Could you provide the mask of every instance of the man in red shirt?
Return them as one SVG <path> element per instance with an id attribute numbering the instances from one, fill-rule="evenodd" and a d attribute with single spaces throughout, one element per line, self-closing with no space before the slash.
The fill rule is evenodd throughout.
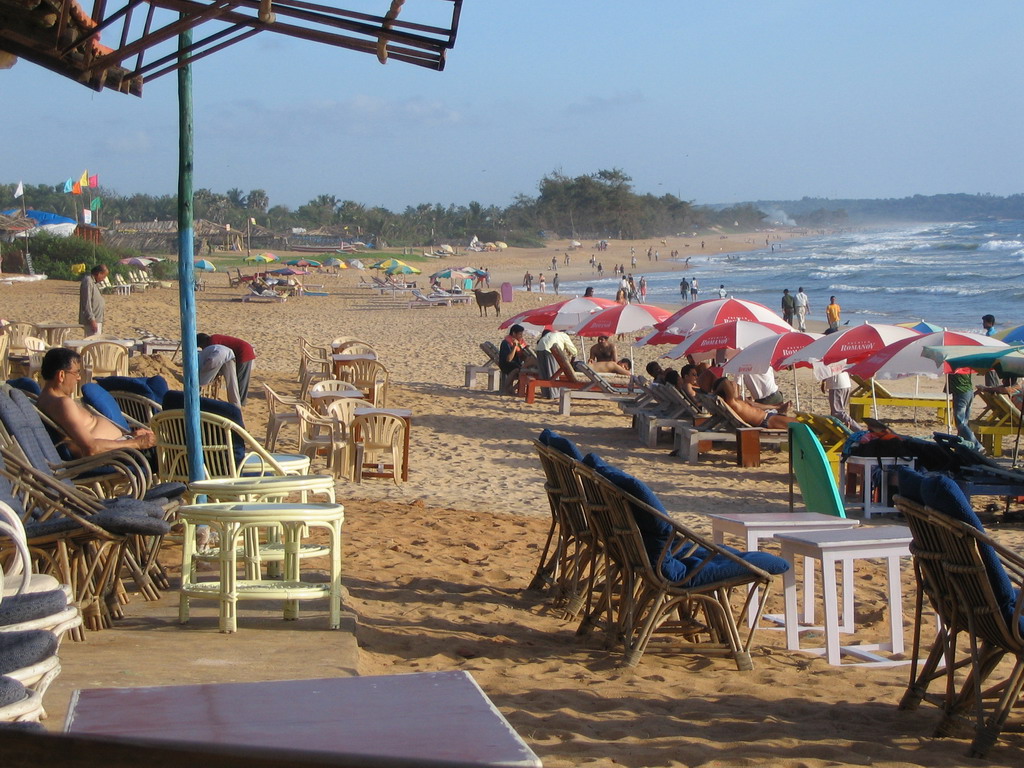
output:
<path id="1" fill-rule="evenodd" d="M 216 334 L 210 335 L 197 333 L 197 345 L 201 350 L 211 345 L 221 345 L 230 348 L 235 356 L 236 375 L 241 404 L 245 405 L 254 360 L 256 356 L 253 348 L 248 342 L 231 336 Z"/>

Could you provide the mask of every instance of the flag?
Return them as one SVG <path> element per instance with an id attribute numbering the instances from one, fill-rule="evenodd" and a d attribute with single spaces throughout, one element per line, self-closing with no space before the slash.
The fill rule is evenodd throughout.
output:
<path id="1" fill-rule="evenodd" d="M 64 190 L 63 188 L 64 193 L 71 193 L 73 190 L 74 181 L 72 178 L 68 178 L 64 184 Z"/>
<path id="2" fill-rule="evenodd" d="M 79 183 L 81 187 L 89 187 L 89 179 L 88 172 L 86 169 L 80 177 Z"/>
<path id="3" fill-rule="evenodd" d="M 102 200 L 100 197 L 96 197 L 91 200 L 90 205 L 90 210 L 94 211 L 99 210 L 102 206 Z"/>
<path id="4" fill-rule="evenodd" d="M 83 209 L 83 223 L 87 225 L 92 224 L 92 211 L 88 209 Z"/>
<path id="5" fill-rule="evenodd" d="M 89 177 L 88 182 L 88 186 L 91 188 L 98 188 L 99 185 L 98 180 L 98 173 L 97 175 L 93 175 Z"/>
<path id="6" fill-rule="evenodd" d="M 15 199 L 19 198 L 23 196 L 24 192 L 23 182 L 20 180 L 14 193 L 14 197 Z"/>
<path id="7" fill-rule="evenodd" d="M 71 193 L 75 195 L 82 195 L 82 188 L 80 182 L 74 181 L 72 185 Z"/>

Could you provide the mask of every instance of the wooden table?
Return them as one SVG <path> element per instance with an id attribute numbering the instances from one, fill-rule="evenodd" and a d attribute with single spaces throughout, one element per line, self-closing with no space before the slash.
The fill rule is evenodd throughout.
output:
<path id="1" fill-rule="evenodd" d="M 386 408 L 382 409 L 374 408 L 356 408 L 353 413 L 354 416 L 366 415 L 376 413 L 388 413 L 404 420 L 406 425 L 403 448 L 404 458 L 402 476 L 403 481 L 408 481 L 409 475 L 410 437 L 412 423 L 412 411 L 408 409 Z M 359 436 L 356 434 L 354 439 L 358 441 Z"/>
<path id="2" fill-rule="evenodd" d="M 105 688 L 78 690 L 72 695 L 64 732 L 80 735 L 111 736 L 194 744 L 229 745 L 271 749 L 287 749 L 342 757 L 433 761 L 437 765 L 541 768 L 541 762 L 509 724 L 470 675 L 462 670 L 386 676 L 131 688 Z"/>

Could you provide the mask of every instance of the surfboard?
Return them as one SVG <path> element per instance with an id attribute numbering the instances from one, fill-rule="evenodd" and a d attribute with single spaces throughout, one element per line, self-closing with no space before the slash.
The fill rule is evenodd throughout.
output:
<path id="1" fill-rule="evenodd" d="M 512 284 L 509 282 L 505 282 L 500 285 L 502 303 L 512 303 L 514 298 L 514 290 Z"/>
<path id="2" fill-rule="evenodd" d="M 793 423 L 789 425 L 790 445 L 793 469 L 807 511 L 830 515 L 842 518 L 846 517 L 844 505 L 835 482 L 831 467 L 819 441 L 808 425 L 801 423 Z"/>

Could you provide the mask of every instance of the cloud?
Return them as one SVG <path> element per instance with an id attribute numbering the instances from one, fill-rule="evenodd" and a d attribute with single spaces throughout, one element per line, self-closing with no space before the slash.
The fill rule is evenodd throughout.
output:
<path id="1" fill-rule="evenodd" d="M 631 91 L 607 96 L 592 96 L 581 101 L 571 102 L 564 107 L 565 114 L 576 115 L 583 114 L 596 115 L 618 110 L 625 107 L 631 108 L 647 102 L 648 98 L 642 93 L 638 91 Z"/>
<path id="2" fill-rule="evenodd" d="M 123 132 L 113 131 L 109 132 L 105 135 L 100 143 L 100 150 L 116 155 L 126 154 L 131 155 L 148 154 L 158 146 L 163 147 L 166 142 L 162 139 L 156 142 L 149 131 L 143 130 L 128 130 Z"/>

